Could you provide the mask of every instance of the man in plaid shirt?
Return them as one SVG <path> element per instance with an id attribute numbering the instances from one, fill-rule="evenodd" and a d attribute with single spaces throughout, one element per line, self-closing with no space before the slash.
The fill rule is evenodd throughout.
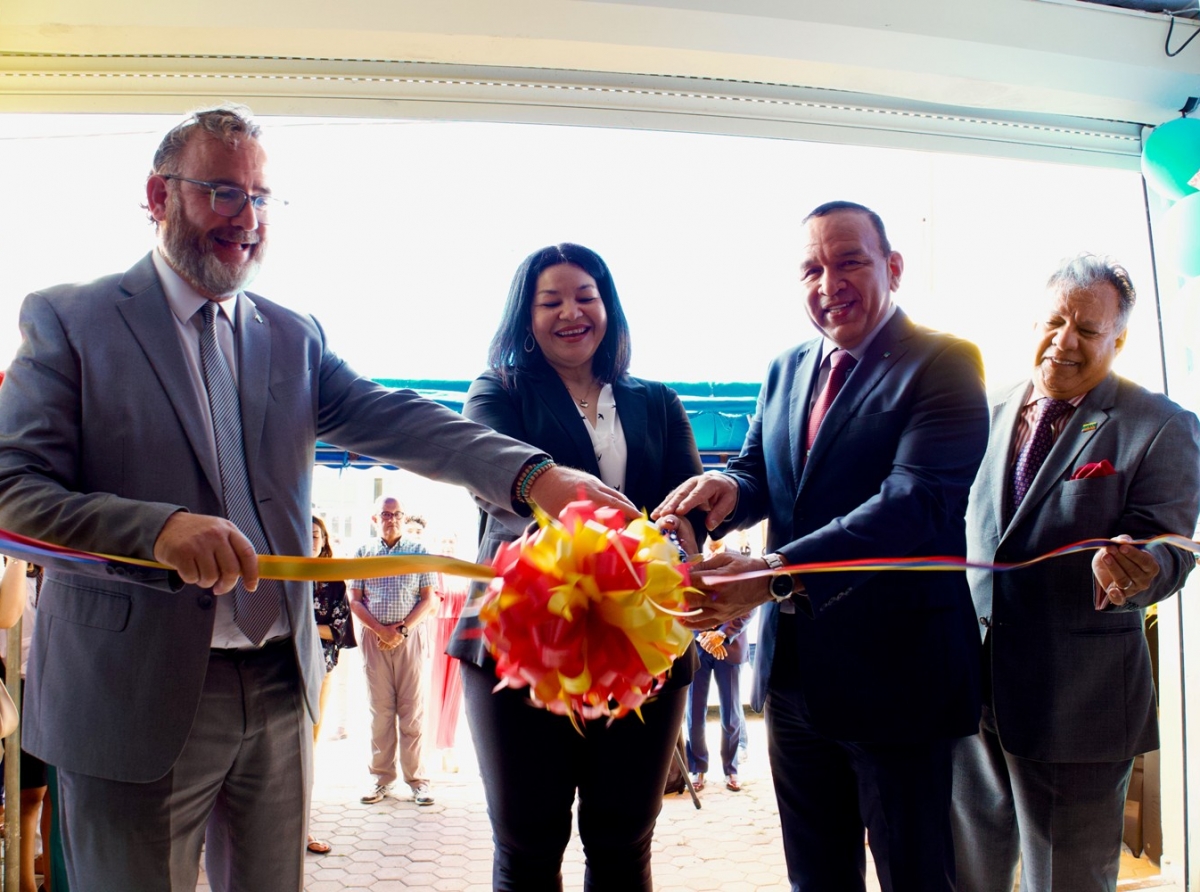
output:
<path id="1" fill-rule="evenodd" d="M 434 574 L 424 573 L 365 580 L 352 580 L 350 588 L 351 611 L 372 634 L 363 635 L 362 652 L 372 718 L 372 755 L 370 769 L 376 780 L 374 788 L 360 800 L 366 804 L 376 803 L 390 795 L 397 776 L 397 750 L 404 778 L 417 805 L 433 804 L 423 760 L 422 741 L 425 707 L 424 665 L 428 650 L 423 619 L 436 611 Z M 377 500 L 373 520 L 381 539 L 359 548 L 356 557 L 425 553 L 423 545 L 401 536 L 404 516 L 399 500 L 386 494 Z"/>

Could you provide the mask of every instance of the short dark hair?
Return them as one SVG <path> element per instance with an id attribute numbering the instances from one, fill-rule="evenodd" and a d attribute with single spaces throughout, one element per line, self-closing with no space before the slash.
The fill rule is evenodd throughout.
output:
<path id="1" fill-rule="evenodd" d="M 868 217 L 877 234 L 882 251 L 885 256 L 893 252 L 882 220 L 876 212 L 866 206 L 853 202 L 840 200 L 827 202 L 815 208 L 801 221 L 802 225 L 806 224 L 812 219 L 826 216 L 841 211 L 853 211 L 863 213 Z"/>
<path id="2" fill-rule="evenodd" d="M 231 148 L 236 148 L 244 139 L 259 139 L 262 128 L 253 120 L 251 109 L 240 105 L 232 105 L 193 111 L 163 137 L 154 156 L 151 175 L 179 173 L 178 166 L 179 157 L 196 133 L 204 133 L 220 141 Z"/>
<path id="3" fill-rule="evenodd" d="M 488 364 L 508 386 L 519 372 L 531 369 L 545 361 L 531 333 L 532 308 L 538 278 L 545 269 L 564 263 L 579 267 L 595 280 L 607 315 L 607 330 L 592 360 L 592 373 L 603 383 L 611 383 L 628 371 L 631 357 L 631 341 L 629 328 L 611 273 L 603 259 L 595 252 L 578 244 L 563 243 L 540 249 L 529 255 L 518 267 L 511 284 L 499 327 L 489 345 Z"/>
<path id="4" fill-rule="evenodd" d="M 1136 302 L 1136 291 L 1127 270 L 1119 263 L 1109 256 L 1084 252 L 1074 257 L 1064 260 L 1047 281 L 1047 288 L 1052 291 L 1082 289 L 1088 289 L 1097 284 L 1105 282 L 1114 286 L 1118 296 L 1118 324 L 1122 330 L 1127 326 L 1129 317 Z"/>

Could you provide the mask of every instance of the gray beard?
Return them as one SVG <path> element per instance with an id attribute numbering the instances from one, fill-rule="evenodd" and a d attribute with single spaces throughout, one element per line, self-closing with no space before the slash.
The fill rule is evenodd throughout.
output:
<path id="1" fill-rule="evenodd" d="M 245 288 L 258 274 L 265 251 L 265 240 L 257 244 L 251 262 L 239 268 L 228 267 L 207 249 L 211 236 L 191 225 L 184 216 L 181 204 L 176 202 L 170 206 L 161 239 L 163 252 L 174 270 L 201 293 L 216 297 L 232 296 Z"/>

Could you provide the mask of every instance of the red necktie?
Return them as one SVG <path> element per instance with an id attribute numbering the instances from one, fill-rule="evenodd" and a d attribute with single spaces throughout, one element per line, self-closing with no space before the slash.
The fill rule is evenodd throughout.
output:
<path id="1" fill-rule="evenodd" d="M 837 349 L 830 356 L 830 370 L 824 386 L 814 403 L 808 421 L 806 440 L 806 449 L 810 451 L 820 426 L 829 408 L 842 388 L 848 375 L 857 362 L 850 353 L 842 349 Z"/>

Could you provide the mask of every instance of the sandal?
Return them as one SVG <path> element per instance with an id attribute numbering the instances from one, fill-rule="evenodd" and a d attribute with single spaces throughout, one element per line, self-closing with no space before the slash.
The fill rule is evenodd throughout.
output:
<path id="1" fill-rule="evenodd" d="M 331 847 L 329 843 L 315 838 L 309 835 L 306 847 L 309 852 L 320 855 L 326 854 L 331 851 Z"/>
<path id="2" fill-rule="evenodd" d="M 695 791 L 698 792 L 704 789 L 705 785 L 705 774 L 702 772 L 694 775 L 692 779 L 692 786 Z"/>
<path id="3" fill-rule="evenodd" d="M 740 783 L 736 775 L 729 775 L 726 779 L 726 789 L 733 792 L 739 792 L 742 788 Z"/>

